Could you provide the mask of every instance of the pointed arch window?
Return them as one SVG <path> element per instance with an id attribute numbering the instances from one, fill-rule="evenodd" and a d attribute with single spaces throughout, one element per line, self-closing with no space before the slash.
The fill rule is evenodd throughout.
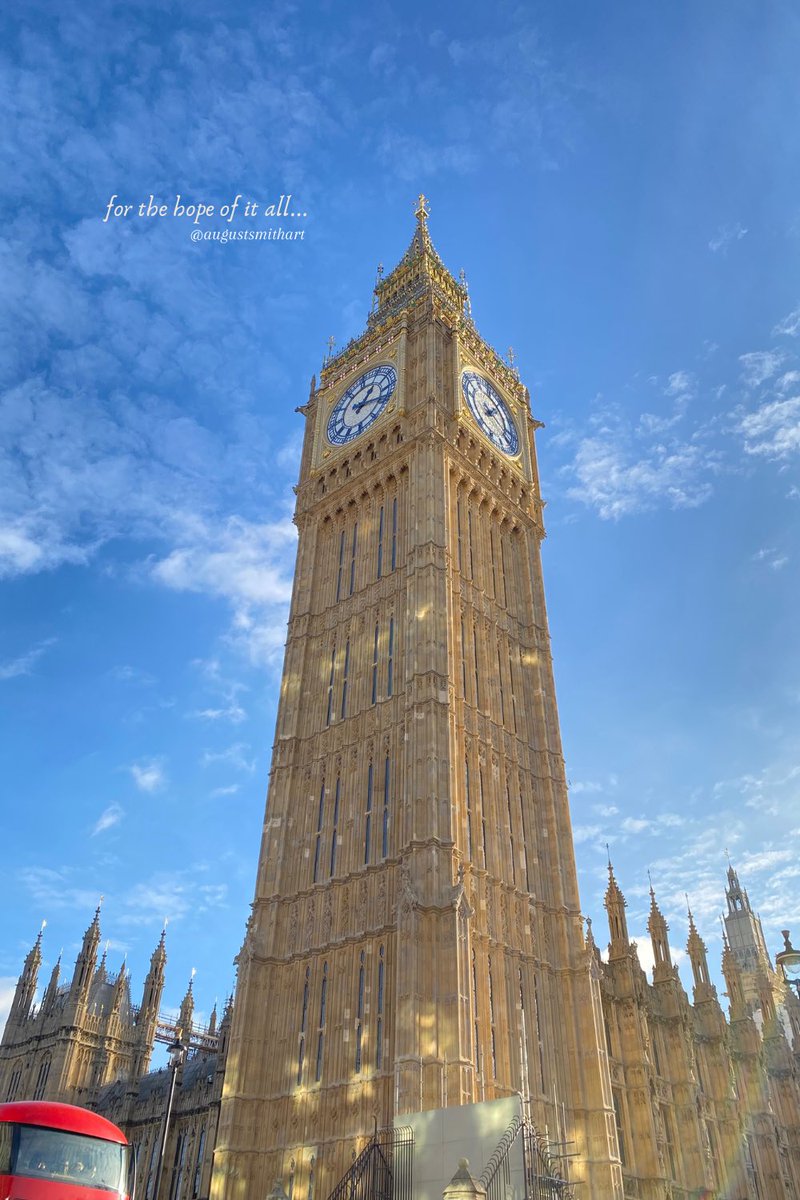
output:
<path id="1" fill-rule="evenodd" d="M 335 667 L 336 645 L 334 641 L 331 652 L 329 676 L 327 695 L 326 727 L 330 725 L 333 713 L 333 701 L 334 681 Z"/>
<path id="2" fill-rule="evenodd" d="M 372 671 L 371 703 L 375 705 L 377 698 L 378 666 L 379 638 L 379 633 L 380 629 L 378 621 L 376 623 L 374 633 L 374 643 L 373 648 Z"/>
<path id="3" fill-rule="evenodd" d="M 488 959 L 488 991 L 490 1026 L 492 1073 L 493 1078 L 497 1078 L 496 1043 L 495 1025 L 494 994 L 492 968 L 492 961 L 490 956 Z"/>
<path id="4" fill-rule="evenodd" d="M 355 588 L 356 570 L 357 543 L 358 539 L 358 522 L 354 521 L 351 554 L 349 586 L 349 596 L 353 594 Z"/>
<path id="5" fill-rule="evenodd" d="M 362 1069 L 362 1051 L 364 1004 L 365 974 L 365 954 L 363 949 L 360 953 L 360 960 L 358 980 L 356 1026 L 355 1072 L 360 1073 Z"/>
<path id="6" fill-rule="evenodd" d="M 321 1079 L 323 1060 L 327 997 L 328 977 L 328 965 L 326 961 L 323 966 L 323 976 L 320 997 L 320 1007 L 317 1042 L 317 1048 L 315 1070 L 315 1079 L 318 1083 Z"/>
<path id="7" fill-rule="evenodd" d="M 392 525 L 391 548 L 391 570 L 394 571 L 396 567 L 397 555 L 398 525 L 398 515 L 397 498 L 395 497 L 392 502 Z"/>
<path id="8" fill-rule="evenodd" d="M 472 820 L 471 799 L 470 772 L 468 756 L 465 756 L 464 764 L 465 766 L 465 799 L 467 834 L 467 861 L 472 862 Z"/>
<path id="9" fill-rule="evenodd" d="M 371 833 L 373 802 L 373 778 L 374 770 L 371 760 L 368 766 L 367 781 L 367 791 L 364 834 L 364 864 L 368 865 L 370 860 L 371 844 Z"/>
<path id="10" fill-rule="evenodd" d="M 384 945 L 381 945 L 379 951 L 377 1002 L 375 1069 L 380 1071 L 382 1063 L 383 1049 L 384 990 L 385 968 Z"/>
<path id="11" fill-rule="evenodd" d="M 384 773 L 383 807 L 382 822 L 382 858 L 386 858 L 388 854 L 390 807 L 391 767 L 390 758 L 388 753 L 385 758 Z"/>
<path id="12" fill-rule="evenodd" d="M 340 711 L 342 720 L 346 717 L 347 709 L 347 700 L 348 682 L 350 659 L 350 641 L 348 637 L 346 642 L 345 651 L 341 703 L 341 707 Z"/>
<path id="13" fill-rule="evenodd" d="M 302 1080 L 302 1076 L 304 1061 L 308 1010 L 310 975 L 310 968 L 306 966 L 303 994 L 302 998 L 300 1031 L 299 1038 L 296 1083 L 299 1086 Z"/>
<path id="14" fill-rule="evenodd" d="M 318 811 L 318 819 L 315 840 L 315 847 L 313 871 L 313 877 L 312 882 L 318 882 L 324 816 L 325 782 L 323 779 L 320 792 Z"/>
<path id="15" fill-rule="evenodd" d="M 392 614 L 389 623 L 388 650 L 387 667 L 387 696 L 392 698 L 393 692 L 394 654 L 394 618 Z"/>
<path id="16" fill-rule="evenodd" d="M 333 824 L 331 837 L 330 858 L 330 867 L 329 874 L 331 878 L 334 876 L 336 864 L 337 845 L 338 835 L 338 825 L 340 806 L 340 777 L 337 776 L 334 797 Z"/>
<path id="17" fill-rule="evenodd" d="M 340 536 L 336 593 L 336 603 L 341 598 L 345 540 L 345 531 L 342 529 Z"/>
<path id="18" fill-rule="evenodd" d="M 377 554 L 376 577 L 379 581 L 382 577 L 383 559 L 384 523 L 384 505 L 380 505 L 379 514 L 378 539 Z"/>

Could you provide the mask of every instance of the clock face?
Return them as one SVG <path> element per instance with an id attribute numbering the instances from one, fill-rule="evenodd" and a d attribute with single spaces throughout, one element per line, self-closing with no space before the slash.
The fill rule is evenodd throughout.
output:
<path id="1" fill-rule="evenodd" d="M 519 449 L 519 435 L 508 406 L 491 383 L 483 377 L 473 372 L 465 371 L 462 376 L 462 388 L 465 399 L 469 408 L 482 431 L 496 447 L 509 456 L 515 456 Z"/>
<path id="2" fill-rule="evenodd" d="M 343 445 L 356 438 L 374 423 L 389 402 L 397 383 L 397 374 L 394 366 L 382 364 L 369 370 L 356 379 L 340 397 L 331 411 L 327 427 L 327 438 L 332 445 Z"/>

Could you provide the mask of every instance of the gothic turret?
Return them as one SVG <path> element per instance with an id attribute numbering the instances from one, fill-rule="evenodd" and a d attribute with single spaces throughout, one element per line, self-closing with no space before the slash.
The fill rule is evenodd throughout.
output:
<path id="1" fill-rule="evenodd" d="M 725 928 L 731 951 L 743 972 L 743 986 L 748 1003 L 753 1007 L 758 1003 L 756 977 L 760 970 L 772 976 L 772 965 L 769 958 L 760 919 L 752 910 L 746 889 L 742 889 L 736 870 L 729 864 L 727 875 L 726 902 L 728 910 L 724 918 Z"/>
<path id="2" fill-rule="evenodd" d="M 701 1003 L 709 999 L 716 998 L 716 989 L 710 980 L 707 958 L 706 945 L 697 930 L 692 913 L 687 902 L 689 925 L 689 934 L 687 942 L 687 949 L 694 979 L 693 996 L 695 1003 Z"/>
<path id="3" fill-rule="evenodd" d="M 8 1018 L 9 1024 L 18 1021 L 24 1021 L 30 1015 L 35 996 L 38 979 L 38 974 L 41 964 L 41 946 L 44 924 L 26 958 L 18 982 Z"/>
<path id="4" fill-rule="evenodd" d="M 650 890 L 651 904 L 647 927 L 650 935 L 654 958 L 653 979 L 655 983 L 674 978 L 674 970 L 671 959 L 668 937 L 668 925 L 656 902 L 654 891 L 651 883 Z"/>
<path id="5" fill-rule="evenodd" d="M 42 1011 L 48 1013 L 53 1010 L 58 991 L 60 972 L 61 958 L 60 954 L 52 970 L 49 982 L 42 1001 Z"/>
<path id="6" fill-rule="evenodd" d="M 85 1003 L 88 997 L 90 987 L 92 983 L 97 959 L 97 952 L 100 941 L 100 925 L 99 921 L 100 905 L 98 905 L 92 921 L 84 934 L 82 945 L 77 958 L 70 990 L 70 1001 L 74 1003 Z"/>
<path id="7" fill-rule="evenodd" d="M 605 906 L 607 911 L 610 934 L 609 959 L 624 957 L 629 953 L 630 945 L 625 910 L 627 903 L 614 875 L 613 867 L 609 858 L 608 869 L 609 881 L 605 896 Z"/>
<path id="8" fill-rule="evenodd" d="M 134 1080 L 145 1074 L 149 1067 L 156 1032 L 159 1009 L 165 981 L 166 950 L 165 946 L 166 924 L 163 929 L 158 943 L 151 956 L 149 970 L 144 984 L 141 1005 L 136 1020 L 136 1048 L 134 1054 L 131 1076 Z"/>
<path id="9" fill-rule="evenodd" d="M 193 985 L 193 978 L 194 972 L 192 972 L 187 990 L 181 1004 L 178 1019 L 179 1035 L 184 1042 L 188 1043 L 192 1033 L 192 1025 L 194 1008 Z"/>
<path id="10" fill-rule="evenodd" d="M 722 970 L 726 981 L 727 993 L 730 1004 L 730 1015 L 731 1021 L 742 1019 L 749 1015 L 743 985 L 740 966 L 732 950 L 726 934 L 723 930 L 723 941 Z"/>

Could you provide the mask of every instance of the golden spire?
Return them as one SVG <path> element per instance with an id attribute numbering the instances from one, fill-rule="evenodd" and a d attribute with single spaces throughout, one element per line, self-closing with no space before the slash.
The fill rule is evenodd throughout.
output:
<path id="1" fill-rule="evenodd" d="M 425 228 L 430 211 L 429 202 L 421 192 L 418 198 L 418 206 L 414 213 L 418 223 Z"/>

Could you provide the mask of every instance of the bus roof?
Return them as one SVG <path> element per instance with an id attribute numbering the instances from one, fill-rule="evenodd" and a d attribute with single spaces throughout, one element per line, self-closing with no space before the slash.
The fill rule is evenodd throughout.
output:
<path id="1" fill-rule="evenodd" d="M 68 1104 L 45 1101 L 19 1101 L 0 1104 L 0 1122 L 9 1122 L 53 1128 L 127 1145 L 127 1138 L 118 1127 L 102 1116 L 86 1109 Z"/>

